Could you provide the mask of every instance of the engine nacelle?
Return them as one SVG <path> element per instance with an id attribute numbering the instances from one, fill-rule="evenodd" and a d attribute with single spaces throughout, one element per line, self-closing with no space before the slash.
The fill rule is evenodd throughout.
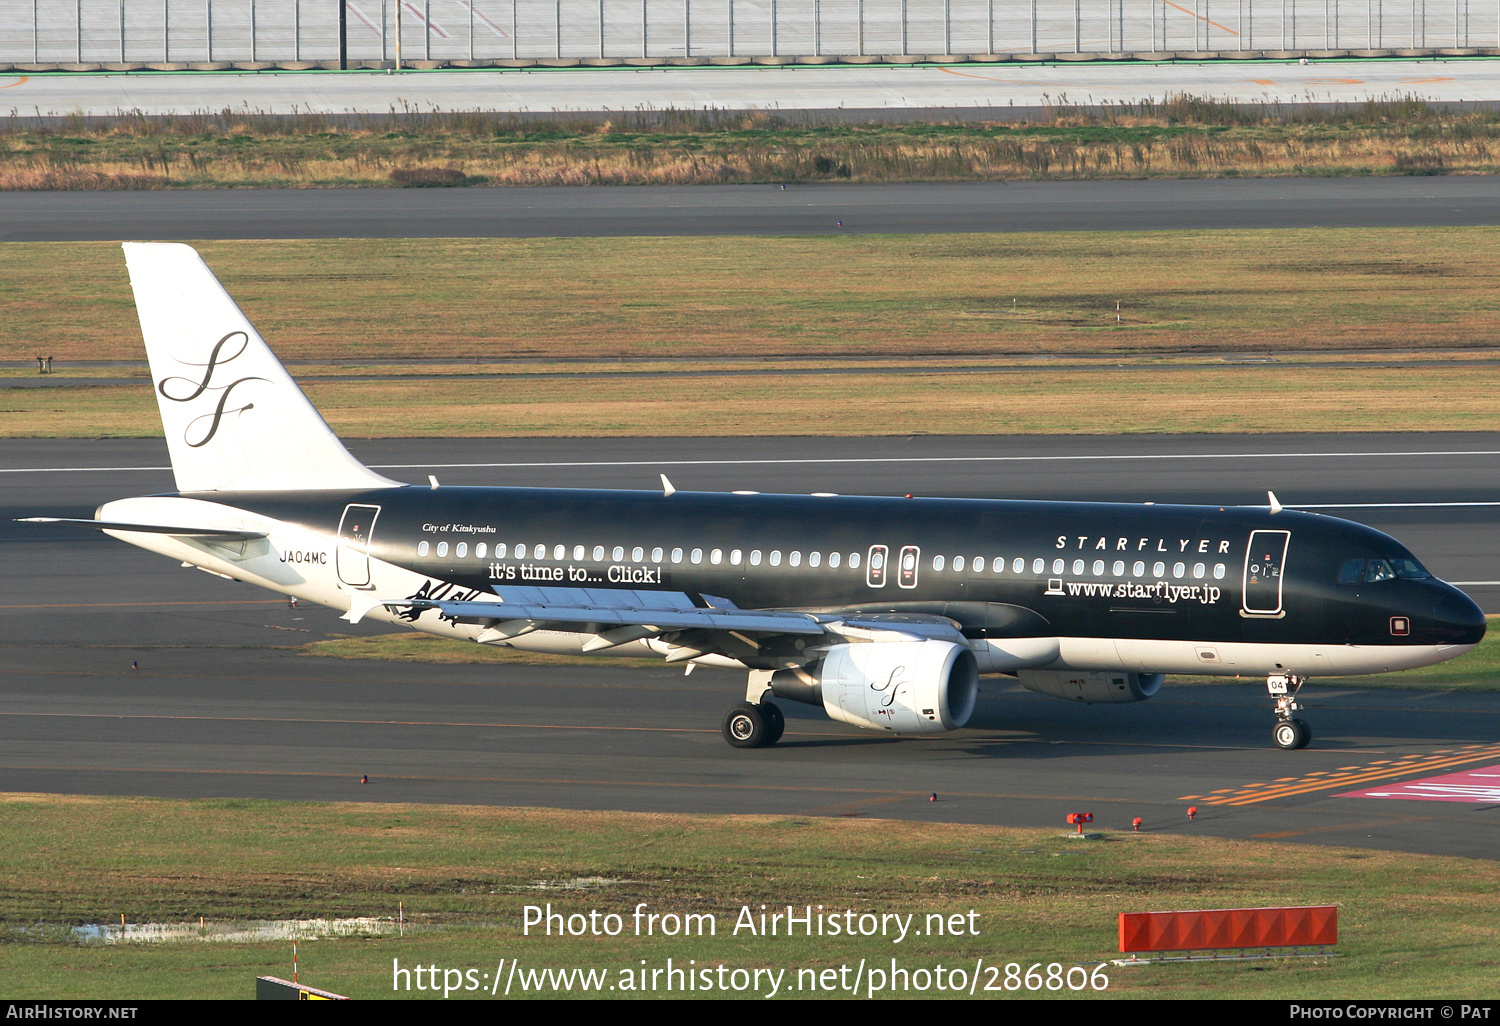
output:
<path id="1" fill-rule="evenodd" d="M 907 734 L 938 733 L 963 727 L 972 714 L 977 699 L 978 673 L 975 658 L 966 647 L 950 642 L 932 639 L 923 641 L 858 643 L 834 646 L 814 670 L 823 707 L 831 718 L 864 728 Z M 773 685 L 773 693 L 781 694 L 782 689 Z"/>
<path id="2" fill-rule="evenodd" d="M 1079 701 L 1089 704 L 1104 703 L 1124 703 L 1144 701 L 1152 697 L 1160 690 L 1164 677 L 1161 673 L 1149 674 L 1106 671 L 1077 671 L 1019 670 L 1017 675 L 1022 685 L 1027 689 L 1053 697 Z"/>

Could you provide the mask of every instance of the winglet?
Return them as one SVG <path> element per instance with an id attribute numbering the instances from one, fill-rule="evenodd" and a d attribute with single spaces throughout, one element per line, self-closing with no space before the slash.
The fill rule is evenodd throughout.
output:
<path id="1" fill-rule="evenodd" d="M 660 476 L 663 487 L 664 497 L 670 497 L 677 491 L 665 474 L 663 472 Z"/>
<path id="2" fill-rule="evenodd" d="M 1281 512 L 1283 508 L 1273 491 L 1268 490 L 1268 496 L 1270 512 L 1274 514 Z"/>

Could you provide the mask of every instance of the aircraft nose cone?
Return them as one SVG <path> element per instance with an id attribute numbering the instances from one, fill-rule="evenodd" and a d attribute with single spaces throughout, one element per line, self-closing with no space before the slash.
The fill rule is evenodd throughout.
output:
<path id="1" fill-rule="evenodd" d="M 1433 612 L 1433 625 L 1436 641 L 1440 644 L 1476 644 L 1483 638 L 1486 631 L 1486 617 L 1478 605 L 1467 595 L 1453 587 L 1444 585 L 1442 594 L 1435 600 Z"/>

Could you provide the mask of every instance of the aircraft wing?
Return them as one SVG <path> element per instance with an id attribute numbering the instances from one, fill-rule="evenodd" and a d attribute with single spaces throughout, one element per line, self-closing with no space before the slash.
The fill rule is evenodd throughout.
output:
<path id="1" fill-rule="evenodd" d="M 532 628 L 597 633 L 596 628 L 629 627 L 651 628 L 653 633 L 688 630 L 730 631 L 818 636 L 826 632 L 818 616 L 809 613 L 694 606 L 689 602 L 674 606 L 642 601 L 635 592 L 592 592 L 588 589 L 515 588 L 502 590 L 516 592 L 559 592 L 565 595 L 520 595 L 498 601 L 456 601 L 409 599 L 385 602 L 389 609 L 437 609 L 446 618 L 459 622 L 494 626 L 516 621 L 530 622 Z M 665 593 L 641 593 L 659 600 Z M 601 595 L 611 597 L 603 602 L 594 597 Z"/>

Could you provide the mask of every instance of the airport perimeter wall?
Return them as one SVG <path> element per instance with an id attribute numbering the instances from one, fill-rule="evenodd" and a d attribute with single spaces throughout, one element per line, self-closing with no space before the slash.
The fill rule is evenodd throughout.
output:
<path id="1" fill-rule="evenodd" d="M 750 64 L 901 63 L 966 61 L 1251 59 L 1500 55 L 1500 4 L 1493 0 L 242 0 L 0 0 L 0 69 L 11 71 L 225 70 Z"/>

